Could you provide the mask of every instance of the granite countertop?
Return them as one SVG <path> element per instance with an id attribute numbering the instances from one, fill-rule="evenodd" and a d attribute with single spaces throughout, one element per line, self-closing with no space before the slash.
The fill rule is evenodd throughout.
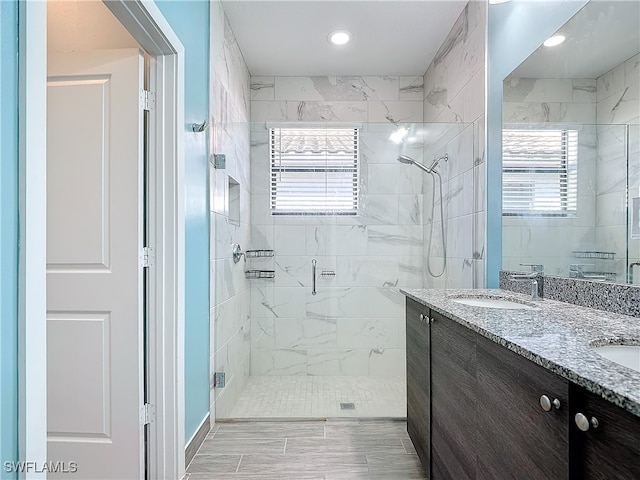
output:
<path id="1" fill-rule="evenodd" d="M 400 289 L 406 296 L 446 316 L 534 362 L 604 398 L 640 417 L 640 373 L 606 359 L 595 352 L 591 346 L 610 342 L 640 344 L 640 319 L 552 300 L 531 302 L 529 296 L 503 290 L 468 290 Z M 470 306 L 451 301 L 457 296 L 506 298 L 535 307 L 527 310 L 520 309 L 512 310 Z"/>

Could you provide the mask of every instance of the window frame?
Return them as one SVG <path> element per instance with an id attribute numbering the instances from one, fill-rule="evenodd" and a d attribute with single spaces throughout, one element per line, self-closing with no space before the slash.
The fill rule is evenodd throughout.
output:
<path id="1" fill-rule="evenodd" d="M 355 216 L 359 214 L 360 202 L 360 166 L 361 162 L 360 141 L 361 125 L 347 124 L 267 124 L 269 153 L 269 211 L 271 216 Z M 344 135 L 346 139 L 353 138 L 352 150 L 346 149 L 346 153 L 335 156 L 332 161 L 328 159 L 328 145 L 324 144 L 324 150 L 314 152 L 321 154 L 315 163 L 309 160 L 301 159 L 303 163 L 295 164 L 296 158 L 312 151 L 285 155 L 282 149 L 282 139 L 289 130 L 292 138 L 296 132 L 299 137 L 302 132 L 317 131 L 318 140 L 328 139 L 333 131 L 338 135 Z M 288 182 L 293 187 L 296 183 L 292 180 L 277 180 L 286 173 L 309 174 L 306 182 L 313 183 L 312 174 L 326 174 L 322 184 L 325 188 L 324 196 L 304 185 L 304 179 L 298 191 L 282 194 L 278 203 L 278 189 L 286 189 Z M 344 198 L 345 204 L 350 204 L 350 207 L 330 208 L 329 203 L 332 197 L 328 190 L 329 181 L 327 174 L 338 174 L 343 173 L 350 174 L 350 180 L 333 179 L 339 184 L 343 184 L 346 191 L 351 189 L 351 195 L 342 195 L 337 198 Z M 288 208 L 277 208 L 279 203 L 287 203 L 296 192 L 303 202 Z M 314 199 L 319 200 L 326 199 L 321 208 L 304 206 L 304 200 Z M 353 130 L 352 136 L 343 132 Z M 320 157 L 324 154 L 324 162 Z M 286 164 L 277 164 L 284 161 Z"/>

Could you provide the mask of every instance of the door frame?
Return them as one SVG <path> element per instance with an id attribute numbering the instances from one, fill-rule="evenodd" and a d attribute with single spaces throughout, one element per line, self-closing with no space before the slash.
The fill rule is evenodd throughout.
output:
<path id="1" fill-rule="evenodd" d="M 150 460 L 151 478 L 181 478 L 184 473 L 184 244 L 184 160 L 183 156 L 184 114 L 184 47 L 155 3 L 150 0 L 102 0 L 109 9 L 150 56 L 150 84 L 156 95 L 156 107 L 150 113 L 150 161 L 148 218 L 151 245 L 156 259 L 150 268 L 149 331 L 148 341 L 150 390 L 156 413 L 150 436 Z M 27 0 L 19 2 L 19 215 L 20 221 L 18 318 L 19 322 L 19 401 L 18 454 L 20 460 L 41 463 L 47 461 L 46 383 L 47 379 L 46 344 L 46 144 L 47 18 L 46 1 Z M 44 478 L 42 473 L 31 470 L 22 476 L 26 479 Z"/>

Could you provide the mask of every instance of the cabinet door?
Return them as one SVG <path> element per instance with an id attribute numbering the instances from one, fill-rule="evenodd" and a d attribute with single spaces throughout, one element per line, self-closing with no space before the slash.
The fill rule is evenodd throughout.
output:
<path id="1" fill-rule="evenodd" d="M 568 393 L 568 382 L 562 378 L 486 338 L 478 335 L 477 344 L 477 361 L 478 479 L 516 478 L 520 480 L 533 479 L 549 479 L 558 480 L 567 479 L 569 474 Z M 551 407 L 551 411 L 545 411 L 541 406 L 539 398 L 545 394 L 551 401 L 558 399 L 560 408 Z"/>
<path id="2" fill-rule="evenodd" d="M 430 350 L 429 317 L 429 309 L 412 300 L 407 298 L 406 307 L 406 337 L 407 375 L 407 427 L 409 436 L 412 440 L 425 471 L 429 473 L 430 463 L 430 368 L 429 364 Z"/>
<path id="3" fill-rule="evenodd" d="M 431 403 L 432 407 L 431 426 L 432 443 L 431 480 L 446 479 L 462 480 L 475 478 L 476 462 L 476 380 L 475 376 L 476 358 L 476 334 L 467 328 L 432 311 L 431 338 Z"/>
<path id="4" fill-rule="evenodd" d="M 572 405 L 570 422 L 571 428 L 571 478 L 585 480 L 600 479 L 604 480 L 621 479 L 640 479 L 640 418 L 598 396 L 572 384 L 571 391 L 571 399 Z M 576 414 L 583 414 L 590 423 L 588 431 L 582 431 L 577 427 L 575 419 Z M 592 426 L 594 417 L 597 421 L 597 427 Z"/>

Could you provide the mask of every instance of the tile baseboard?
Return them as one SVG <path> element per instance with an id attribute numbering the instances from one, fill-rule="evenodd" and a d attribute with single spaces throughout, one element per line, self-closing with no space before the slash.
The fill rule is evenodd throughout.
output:
<path id="1" fill-rule="evenodd" d="M 210 416 L 208 413 L 202 422 L 199 428 L 195 434 L 185 447 L 185 466 L 188 467 L 197 452 L 205 440 L 210 429 Z"/>

